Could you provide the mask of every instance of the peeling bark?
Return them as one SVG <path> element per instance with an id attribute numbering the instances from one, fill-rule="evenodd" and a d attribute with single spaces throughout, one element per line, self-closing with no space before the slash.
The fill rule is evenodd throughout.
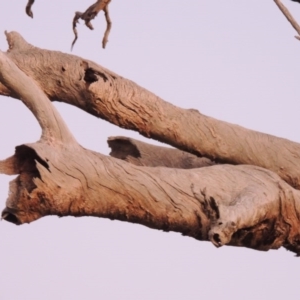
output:
<path id="1" fill-rule="evenodd" d="M 246 129 L 242 127 L 210 118 L 193 109 L 182 109 L 164 101 L 152 93 L 132 82 L 90 61 L 79 57 L 58 52 L 39 49 L 29 44 L 16 32 L 6 33 L 9 45 L 9 50 L 6 55 L 26 74 L 37 82 L 46 95 L 53 101 L 62 101 L 76 106 L 95 116 L 99 117 L 121 127 L 138 131 L 143 135 L 171 145 L 182 150 L 223 163 L 256 165 L 270 170 L 276 173 L 284 180 L 296 188 L 300 188 L 300 144 L 284 139 Z M 0 94 L 7 94 L 7 89 L 0 85 Z M 10 96 L 17 98 L 12 91 Z"/>

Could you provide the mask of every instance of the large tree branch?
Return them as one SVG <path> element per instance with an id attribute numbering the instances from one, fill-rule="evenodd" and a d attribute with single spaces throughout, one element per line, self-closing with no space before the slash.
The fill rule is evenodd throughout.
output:
<path id="1" fill-rule="evenodd" d="M 9 48 L 7 55 L 25 73 L 36 81 L 50 99 L 61 101 L 74 105 L 91 114 L 106 120 L 121 127 L 138 131 L 143 135 L 169 144 L 179 149 L 212 159 L 223 163 L 256 165 L 273 171 L 290 184 L 296 188 L 300 188 L 300 144 L 291 141 L 250 130 L 205 116 L 197 111 L 182 109 L 164 101 L 152 93 L 132 82 L 92 62 L 79 57 L 53 51 L 44 50 L 31 46 L 17 32 L 7 33 Z M 8 95 L 7 89 L 0 85 L 0 94 Z M 16 97 L 12 90 L 9 96 Z"/>
<path id="2" fill-rule="evenodd" d="M 26 13 L 29 17 L 33 18 L 33 16 L 32 7 L 35 1 L 36 0 L 28 0 L 28 2 L 25 8 Z"/>
<path id="3" fill-rule="evenodd" d="M 38 120 L 43 132 L 42 139 L 37 143 L 18 146 L 13 157 L 0 162 L 0 173 L 20 175 L 10 183 L 10 191 L 5 208 L 2 213 L 2 218 L 16 224 L 28 223 L 47 215 L 70 216 L 96 216 L 142 224 L 152 228 L 168 231 L 172 230 L 202 240 L 209 240 L 216 246 L 228 245 L 243 246 L 261 250 L 276 249 L 283 246 L 299 255 L 300 249 L 300 192 L 292 188 L 273 172 L 254 166 L 240 166 L 220 165 L 189 170 L 162 168 L 141 167 L 85 149 L 79 146 L 58 113 L 36 83 L 22 72 L 5 54 L 0 53 L 0 81 L 24 102 Z"/>
<path id="4" fill-rule="evenodd" d="M 218 247 L 226 244 L 231 245 L 248 247 L 259 250 L 276 249 L 283 246 L 299 254 L 299 224 L 300 204 L 299 191 L 293 189 L 272 172 L 253 166 L 236 166 L 222 165 L 190 170 L 139 167 L 81 148 L 76 148 L 76 151 L 65 148 L 59 152 L 53 147 L 46 144 L 39 143 L 16 147 L 15 158 L 20 166 L 19 175 L 10 185 L 10 193 L 2 217 L 6 220 L 18 224 L 28 223 L 47 215 L 70 216 L 95 216 L 142 224 L 151 228 L 167 231 L 176 231 L 200 240 L 209 240 Z"/>

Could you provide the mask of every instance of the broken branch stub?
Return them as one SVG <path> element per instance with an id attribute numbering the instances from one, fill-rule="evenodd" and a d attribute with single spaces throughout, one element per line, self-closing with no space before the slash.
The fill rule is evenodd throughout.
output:
<path id="1" fill-rule="evenodd" d="M 0 172 L 6 174 L 20 174 L 10 184 L 10 191 L 5 208 L 2 213 L 2 218 L 15 224 L 29 223 L 47 215 L 68 216 L 95 216 L 137 223 L 156 229 L 179 232 L 200 240 L 209 240 L 217 247 L 225 245 L 242 246 L 260 250 L 276 249 L 282 246 L 298 254 L 300 250 L 300 221 L 298 217 L 300 213 L 300 191 L 295 190 L 273 172 L 254 166 L 246 166 L 218 165 L 187 170 L 159 167 L 154 168 L 136 166 L 121 160 L 99 154 L 79 146 L 67 128 L 62 119 L 36 83 L 16 67 L 7 55 L 0 53 L 0 81 L 24 102 L 38 120 L 43 130 L 43 136 L 39 142 L 16 147 L 15 156 L 0 162 Z"/>

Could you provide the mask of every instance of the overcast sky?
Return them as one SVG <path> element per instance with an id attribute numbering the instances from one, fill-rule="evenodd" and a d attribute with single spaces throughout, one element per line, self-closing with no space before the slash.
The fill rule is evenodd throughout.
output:
<path id="1" fill-rule="evenodd" d="M 102 12 L 93 22 L 95 30 L 91 31 L 79 24 L 79 38 L 72 53 L 93 61 L 135 82 L 175 105 L 186 108 L 194 108 L 209 116 L 263 132 L 300 142 L 299 124 L 300 74 L 300 42 L 294 38 L 295 32 L 272 0 L 230 0 L 226 1 L 196 0 L 183 1 L 175 0 L 112 0 L 110 10 L 113 26 L 106 51 L 100 47 L 105 24 Z M 165 233 L 134 224 L 95 218 L 46 217 L 28 225 L 16 226 L 5 221 L 0 222 L 0 299 L 138 299 L 231 299 L 299 299 L 300 259 L 284 249 L 264 252 L 232 247 L 216 248 L 208 242 L 200 242 L 176 233 Z M 3 30 L 18 31 L 29 42 L 38 47 L 62 51 L 69 53 L 73 35 L 71 24 L 75 11 L 84 11 L 93 0 L 37 0 L 33 7 L 34 20 L 25 15 L 26 0 L 1 1 L 0 16 L 0 50 L 7 51 L 7 45 Z M 38 140 L 41 132 L 37 122 L 29 110 L 19 101 L 0 96 L 0 160 L 13 155 L 15 146 Z M 108 136 L 123 135 L 144 139 L 134 132 L 126 131 L 65 104 L 55 104 L 78 141 L 85 147 L 106 154 L 110 153 L 106 141 Z M 4 208 L 8 192 L 8 183 L 13 177 L 0 175 L 0 209 Z M 300 22 L 300 5 L 285 0 L 286 5 Z"/>

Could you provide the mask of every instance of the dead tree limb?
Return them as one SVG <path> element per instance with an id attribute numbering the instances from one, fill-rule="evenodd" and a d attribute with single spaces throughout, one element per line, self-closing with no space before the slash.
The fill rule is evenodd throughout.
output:
<path id="1" fill-rule="evenodd" d="M 138 131 L 143 135 L 171 145 L 182 150 L 195 154 L 201 157 L 207 157 L 216 162 L 235 164 L 247 164 L 259 166 L 273 171 L 295 188 L 300 188 L 300 144 L 291 141 L 246 129 L 242 127 L 208 117 L 195 110 L 182 109 L 164 101 L 152 93 L 132 82 L 90 61 L 79 57 L 58 52 L 39 49 L 28 44 L 17 32 L 7 33 L 9 48 L 7 56 L 28 76 L 37 82 L 50 100 L 65 102 L 76 106 L 95 116 L 99 117 L 121 127 Z M 8 95 L 8 89 L 0 84 L 0 94 Z M 9 95 L 15 97 L 12 90 Z"/>
<path id="2" fill-rule="evenodd" d="M 292 26 L 296 31 L 298 34 L 299 35 L 294 37 L 299 40 L 300 40 L 300 27 L 296 20 L 294 18 L 286 7 L 281 1 L 282 0 L 274 0 L 274 1 L 280 10 L 284 15 L 288 21 L 289 21 Z"/>
<path id="3" fill-rule="evenodd" d="M 225 245 L 241 246 L 266 251 L 270 249 L 277 249 L 282 246 L 298 254 L 300 253 L 300 191 L 294 189 L 273 172 L 254 166 L 241 166 L 219 165 L 188 170 L 177 169 L 141 167 L 82 148 L 75 140 L 60 116 L 37 84 L 16 67 L 6 54 L 0 52 L 0 81 L 20 97 L 38 120 L 42 130 L 42 138 L 36 143 L 18 146 L 13 157 L 0 162 L 0 173 L 20 175 L 10 183 L 10 193 L 1 217 L 5 220 L 17 224 L 29 223 L 47 215 L 70 216 L 95 216 L 142 224 L 149 227 L 166 231 L 175 231 L 202 240 L 209 240 L 217 247 Z"/>
<path id="4" fill-rule="evenodd" d="M 75 139 L 68 129 L 55 107 L 51 103 L 41 89 L 39 89 L 37 85 L 33 80 L 29 80 L 27 75 L 22 72 L 20 72 L 17 66 L 1 52 L 0 53 L 2 61 L 1 68 L 0 79 L 1 83 L 14 92 L 31 111 L 34 115 L 42 128 L 42 132 L 41 141 L 46 141 L 49 143 L 60 144 L 64 146 L 67 144 L 75 144 Z M 45 112 L 49 112 L 49 115 L 45 116 Z"/>
<path id="5" fill-rule="evenodd" d="M 104 36 L 102 41 L 102 45 L 103 49 L 105 48 L 108 41 L 108 37 L 112 26 L 112 24 L 109 13 L 109 5 L 106 5 L 104 9 L 103 9 L 105 16 L 107 26 L 105 31 Z"/>
<path id="6" fill-rule="evenodd" d="M 73 31 L 75 36 L 71 46 L 71 50 L 72 50 L 78 38 L 78 33 L 76 27 L 79 22 L 79 19 L 82 19 L 87 27 L 92 30 L 94 29 L 91 23 L 91 19 L 92 21 L 98 14 L 101 10 L 103 10 L 105 15 L 105 18 L 107 26 L 103 37 L 102 43 L 102 47 L 105 48 L 108 41 L 108 37 L 111 29 L 112 23 L 109 14 L 108 6 L 111 1 L 112 0 L 98 0 L 93 4 L 87 8 L 85 12 L 75 12 L 75 15 L 72 22 Z M 26 13 L 29 17 L 33 18 L 32 5 L 34 4 L 35 0 L 28 0 L 28 2 L 25 9 Z"/>
<path id="7" fill-rule="evenodd" d="M 98 14 L 102 9 L 104 12 L 107 25 L 106 31 L 105 31 L 102 43 L 104 49 L 108 40 L 108 36 L 110 32 L 112 23 L 111 22 L 109 15 L 108 6 L 111 1 L 112 0 L 97 0 L 94 4 L 89 7 L 85 12 L 76 12 L 72 22 L 73 26 L 73 30 L 75 37 L 72 43 L 71 48 L 72 49 L 76 42 L 78 38 L 78 33 L 76 27 L 79 22 L 79 18 L 85 21 L 85 25 L 90 29 L 92 30 L 94 29 L 91 23 L 91 19 L 92 21 Z"/>
<path id="8" fill-rule="evenodd" d="M 28 0 L 28 2 L 25 9 L 26 13 L 29 17 L 33 18 L 33 14 L 32 9 L 31 10 L 33 3 L 34 5 L 35 0 Z"/>

